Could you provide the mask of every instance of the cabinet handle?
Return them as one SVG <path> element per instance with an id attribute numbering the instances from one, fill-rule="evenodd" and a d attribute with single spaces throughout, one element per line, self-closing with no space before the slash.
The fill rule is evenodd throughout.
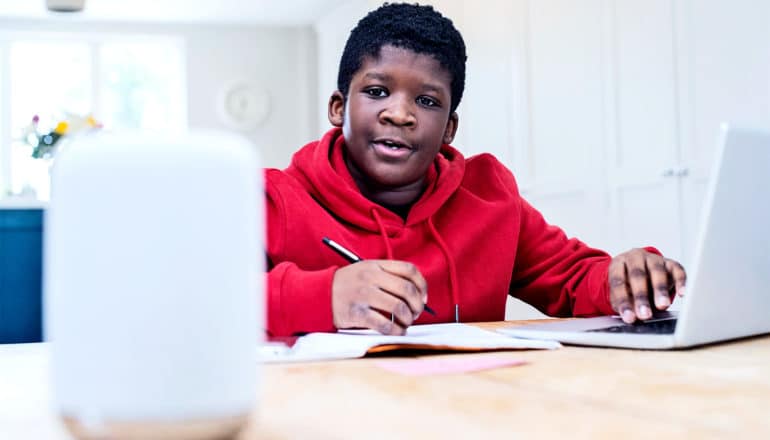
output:
<path id="1" fill-rule="evenodd" d="M 687 168 L 679 168 L 681 169 L 677 170 L 676 175 L 678 177 L 687 177 L 689 174 L 689 169 Z"/>
<path id="2" fill-rule="evenodd" d="M 662 177 L 673 177 L 675 173 L 675 172 L 673 168 L 669 168 L 669 169 L 664 170 L 662 174 Z"/>

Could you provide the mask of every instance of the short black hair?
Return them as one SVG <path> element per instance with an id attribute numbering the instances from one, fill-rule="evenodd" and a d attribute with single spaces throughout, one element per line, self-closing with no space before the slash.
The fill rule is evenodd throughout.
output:
<path id="1" fill-rule="evenodd" d="M 431 6 L 403 3 L 386 3 L 377 9 L 370 12 L 360 20 L 349 36 L 342 54 L 338 71 L 337 88 L 347 98 L 352 77 L 360 69 L 365 57 L 378 58 L 382 47 L 388 45 L 410 50 L 416 53 L 429 55 L 435 58 L 451 74 L 451 102 L 450 111 L 454 112 L 459 104 L 463 94 L 465 83 L 465 63 L 467 59 L 465 44 L 461 35 L 450 20 L 442 15 Z"/>

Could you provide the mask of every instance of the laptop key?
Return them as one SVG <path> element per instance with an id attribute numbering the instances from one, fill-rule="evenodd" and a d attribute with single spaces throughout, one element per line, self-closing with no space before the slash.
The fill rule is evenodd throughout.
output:
<path id="1" fill-rule="evenodd" d="M 597 329 L 588 330 L 586 331 L 593 332 L 627 333 L 648 334 L 673 334 L 676 326 L 676 319 L 661 319 L 663 320 L 658 320 L 628 324 L 624 324 Z"/>

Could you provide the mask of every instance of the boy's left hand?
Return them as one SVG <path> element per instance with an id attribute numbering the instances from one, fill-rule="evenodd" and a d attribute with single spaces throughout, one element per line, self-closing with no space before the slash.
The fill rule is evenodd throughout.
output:
<path id="1" fill-rule="evenodd" d="M 643 249 L 632 249 L 613 258 L 609 266 L 608 277 L 610 292 L 610 302 L 613 308 L 626 323 L 632 323 L 637 319 L 645 320 L 652 317 L 651 299 L 657 310 L 666 310 L 671 304 L 672 297 L 671 292 L 675 289 L 677 296 L 683 296 L 686 279 L 685 269 L 678 262 L 647 251 Z"/>

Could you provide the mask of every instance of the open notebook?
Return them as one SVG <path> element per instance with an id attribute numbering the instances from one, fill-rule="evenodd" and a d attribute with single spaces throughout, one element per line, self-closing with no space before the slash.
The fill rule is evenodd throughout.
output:
<path id="1" fill-rule="evenodd" d="M 378 353 L 386 351 L 409 349 L 469 352 L 514 349 L 554 349 L 562 346 L 557 342 L 514 338 L 466 324 L 449 323 L 410 326 L 405 336 L 392 336 L 382 335 L 371 330 L 343 330 L 336 333 L 313 333 L 300 337 L 293 346 L 268 344 L 260 347 L 260 359 L 267 363 L 314 361 L 364 357 L 367 353 Z"/>

